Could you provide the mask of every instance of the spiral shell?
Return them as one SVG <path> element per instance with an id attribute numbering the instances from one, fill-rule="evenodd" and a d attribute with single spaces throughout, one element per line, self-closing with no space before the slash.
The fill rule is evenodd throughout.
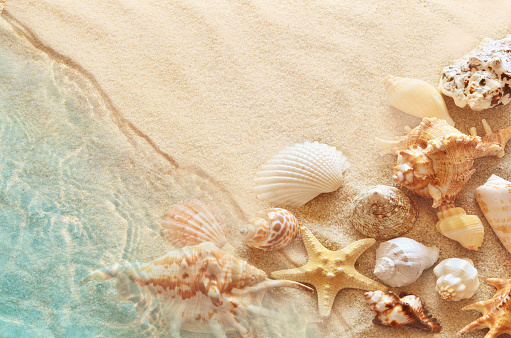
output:
<path id="1" fill-rule="evenodd" d="M 279 208 L 273 208 L 260 211 L 240 232 L 243 237 L 244 242 L 251 247 L 265 251 L 273 251 L 282 249 L 286 246 L 296 237 L 299 228 L 297 220 L 293 214 L 287 210 Z"/>
<path id="2" fill-rule="evenodd" d="M 508 181 L 496 175 L 492 175 L 485 184 L 476 189 L 476 200 L 480 207 L 485 217 L 495 233 L 505 248 L 511 253 L 511 182 Z"/>
<path id="3" fill-rule="evenodd" d="M 479 218 L 474 215 L 466 215 L 465 209 L 452 207 L 443 210 L 437 213 L 439 220 L 436 224 L 437 230 L 443 235 L 460 243 L 464 247 L 471 250 L 478 250 L 482 243 L 484 238 L 484 228 Z"/>
<path id="4" fill-rule="evenodd" d="M 354 207 L 351 220 L 353 226 L 359 231 L 366 236 L 381 239 L 387 239 L 400 236 L 409 231 L 414 224 L 418 216 L 418 209 L 414 202 L 402 191 L 394 187 L 382 185 L 378 185 L 360 193 L 354 200 Z"/>
<path id="5" fill-rule="evenodd" d="M 405 113 L 418 117 L 436 117 L 447 121 L 450 125 L 454 126 L 454 122 L 448 113 L 446 105 L 442 96 L 436 88 L 430 84 L 422 80 L 393 76 L 387 76 L 384 81 L 385 88 L 388 98 L 390 104 Z"/>
<path id="6" fill-rule="evenodd" d="M 449 300 L 458 301 L 462 299 L 467 299 L 473 296 L 473 295 L 479 286 L 478 273 L 470 259 L 449 258 L 442 261 L 433 269 L 433 272 L 437 278 L 436 289 L 444 300 Z"/>
<path id="7" fill-rule="evenodd" d="M 215 206 L 199 200 L 190 200 L 177 204 L 171 205 L 169 209 L 165 214 L 162 221 L 161 227 L 164 238 L 179 248 L 186 246 L 196 245 L 205 242 L 214 242 L 219 249 L 227 243 L 226 239 L 227 231 L 224 218 L 219 209 Z"/>
<path id="8" fill-rule="evenodd" d="M 374 274 L 386 284 L 392 287 L 399 287 L 411 284 L 419 278 L 424 270 L 432 266 L 437 261 L 439 254 L 438 248 L 434 247 L 427 247 L 420 243 L 412 239 L 404 237 L 399 237 L 380 244 L 376 252 L 376 260 Z"/>
<path id="9" fill-rule="evenodd" d="M 320 194 L 337 190 L 343 183 L 343 173 L 349 166 L 346 157 L 334 147 L 316 142 L 306 142 L 302 144 L 296 144 L 281 151 L 260 168 L 256 175 L 254 190 L 260 200 L 296 207 L 303 205 Z"/>

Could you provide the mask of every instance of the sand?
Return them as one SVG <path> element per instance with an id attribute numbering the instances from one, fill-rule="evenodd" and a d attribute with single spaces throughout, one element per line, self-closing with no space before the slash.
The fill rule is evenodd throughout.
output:
<path id="1" fill-rule="evenodd" d="M 289 209 L 330 249 L 339 249 L 363 237 L 349 225 L 352 200 L 359 192 L 375 184 L 395 185 L 391 177 L 395 160 L 393 156 L 380 157 L 374 146 L 374 137 L 390 139 L 401 134 L 404 126 L 417 126 L 420 119 L 406 115 L 388 105 L 382 82 L 388 74 L 422 79 L 436 86 L 443 67 L 472 49 L 484 38 L 500 39 L 511 32 L 511 4 L 504 1 L 386 1 L 344 1 L 340 2 L 258 1 L 77 1 L 63 0 L 45 1 L 11 0 L 5 4 L 4 17 L 38 36 L 37 46 L 85 74 L 101 91 L 111 107 L 159 151 L 169 162 L 191 172 L 200 173 L 229 197 L 217 204 L 233 204 L 240 212 L 238 221 L 272 205 L 256 198 L 252 190 L 254 176 L 259 167 L 278 151 L 297 142 L 318 141 L 337 147 L 348 157 L 352 167 L 346 172 L 346 184 L 334 193 L 322 195 L 303 207 Z M 424 299 L 430 312 L 444 326 L 438 337 L 451 337 L 466 324 L 478 317 L 477 311 L 460 311 L 463 306 L 492 296 L 495 290 L 483 282 L 487 277 L 509 277 L 509 268 L 500 265 L 510 257 L 484 220 L 486 239 L 478 252 L 468 251 L 434 231 L 436 215 L 430 201 L 412 195 L 419 207 L 419 221 L 407 235 L 427 245 L 440 246 L 440 258 L 470 257 L 479 270 L 481 287 L 472 299 L 450 303 L 440 300 L 434 289 L 435 279 L 430 268 L 415 284 L 392 291 L 418 294 Z M 414 328 L 387 329 L 372 325 L 373 314 L 364 303 L 361 290 L 343 290 L 337 296 L 331 316 L 325 319 L 319 318 L 315 296 L 290 293 L 312 323 L 316 323 L 323 336 L 362 337 L 402 336 L 427 336 Z M 482 159 L 476 162 L 477 171 L 462 191 L 456 204 L 483 218 L 474 198 L 474 189 L 494 173 L 510 180 L 511 155 L 507 154 L 501 159 Z M 235 243 L 237 252 L 253 264 L 268 272 L 306 263 L 302 240 L 298 239 L 281 253 L 259 253 Z M 485 118 L 495 130 L 511 125 L 510 106 L 479 112 L 458 108 L 446 97 L 448 108 L 459 129 L 465 133 L 473 125 L 482 133 L 481 118 Z M 359 258 L 357 269 L 372 279 L 376 245 Z M 465 337 L 484 337 L 484 331 L 473 331 Z"/>

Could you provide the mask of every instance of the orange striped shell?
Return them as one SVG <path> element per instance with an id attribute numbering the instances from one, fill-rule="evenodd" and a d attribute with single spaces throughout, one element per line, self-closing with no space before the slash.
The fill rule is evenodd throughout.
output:
<path id="1" fill-rule="evenodd" d="M 273 251 L 282 249 L 286 246 L 296 237 L 299 228 L 297 219 L 292 213 L 285 209 L 279 208 L 273 208 L 260 211 L 240 232 L 242 234 L 244 242 L 248 245 L 254 248 L 266 251 Z"/>

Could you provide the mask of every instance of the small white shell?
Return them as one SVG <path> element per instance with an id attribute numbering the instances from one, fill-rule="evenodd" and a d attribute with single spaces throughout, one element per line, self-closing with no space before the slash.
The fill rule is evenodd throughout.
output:
<path id="1" fill-rule="evenodd" d="M 392 287 L 399 287 L 411 284 L 419 278 L 424 270 L 432 266 L 437 261 L 439 254 L 439 249 L 433 246 L 428 248 L 415 240 L 403 237 L 399 237 L 380 244 L 376 252 L 376 262 L 374 272 L 375 275 L 386 284 Z"/>
<path id="2" fill-rule="evenodd" d="M 473 295 L 479 286 L 478 273 L 470 259 L 449 258 L 442 261 L 433 269 L 433 272 L 437 278 L 436 289 L 444 300 L 449 300 L 458 301 L 462 299 L 467 299 L 473 296 Z"/>
<path id="3" fill-rule="evenodd" d="M 298 232 L 298 222 L 294 215 L 286 209 L 276 208 L 261 210 L 241 231 L 244 242 L 251 247 L 265 251 L 273 251 L 282 249 L 290 243 L 296 236 Z"/>
<path id="4" fill-rule="evenodd" d="M 179 248 L 196 245 L 206 242 L 214 242 L 219 249 L 226 244 L 226 239 L 227 231 L 224 218 L 217 207 L 199 200 L 190 200 L 177 204 L 171 205 L 169 209 L 163 218 L 161 227 L 164 238 Z"/>
<path id="5" fill-rule="evenodd" d="M 419 117 L 436 117 L 447 121 L 450 125 L 454 126 L 454 122 L 448 113 L 443 97 L 435 87 L 428 83 L 422 80 L 393 76 L 387 76 L 384 81 L 384 85 L 388 98 L 390 104 L 405 113 Z"/>
<path id="6" fill-rule="evenodd" d="M 387 239 L 400 236 L 409 231 L 416 221 L 418 214 L 418 210 L 414 202 L 402 191 L 394 187 L 382 185 L 378 185 L 362 192 L 355 197 L 353 213 L 351 220 L 353 226 L 365 236 L 380 239 Z"/>
<path id="7" fill-rule="evenodd" d="M 316 142 L 306 142 L 302 144 L 296 144 L 281 151 L 260 168 L 256 175 L 254 191 L 259 199 L 275 203 L 296 207 L 303 205 L 320 194 L 337 190 L 343 183 L 343 173 L 349 166 L 346 157 L 334 147 Z"/>

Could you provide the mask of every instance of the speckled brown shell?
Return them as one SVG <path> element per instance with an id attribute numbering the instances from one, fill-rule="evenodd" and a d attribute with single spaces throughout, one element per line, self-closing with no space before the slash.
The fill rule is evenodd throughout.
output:
<path id="1" fill-rule="evenodd" d="M 418 210 L 415 202 L 408 197 L 403 191 L 394 187 L 382 185 L 378 185 L 360 193 L 354 200 L 354 206 L 351 220 L 354 227 L 359 231 L 366 236 L 381 239 L 388 239 L 400 236 L 410 230 L 414 224 L 418 216 Z"/>

